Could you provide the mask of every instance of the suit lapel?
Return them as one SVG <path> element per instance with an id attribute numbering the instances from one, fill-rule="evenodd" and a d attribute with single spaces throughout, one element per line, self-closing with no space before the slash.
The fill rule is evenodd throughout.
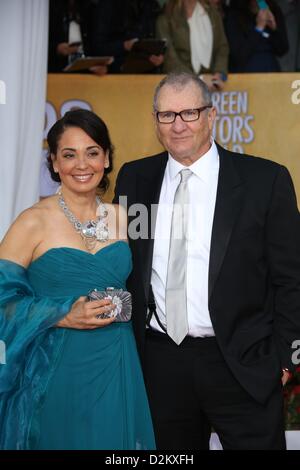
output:
<path id="1" fill-rule="evenodd" d="M 234 157 L 222 147 L 218 146 L 218 150 L 220 159 L 220 165 L 218 186 L 212 233 L 210 252 L 209 275 L 209 301 L 210 299 L 224 259 L 234 225 L 243 203 L 244 190 L 243 183 L 234 165 Z"/>
<path id="2" fill-rule="evenodd" d="M 142 276 L 146 299 L 148 299 L 149 291 L 149 287 L 151 280 L 151 273 L 153 253 L 155 226 L 157 211 L 157 205 L 159 201 L 160 193 L 165 170 L 168 158 L 167 152 L 164 152 L 158 160 L 154 161 L 149 174 L 141 173 L 138 178 L 137 189 L 137 201 L 145 206 L 147 210 L 148 230 L 148 236 L 143 239 L 139 239 L 137 244 L 139 252 L 140 266 L 140 271 Z"/>

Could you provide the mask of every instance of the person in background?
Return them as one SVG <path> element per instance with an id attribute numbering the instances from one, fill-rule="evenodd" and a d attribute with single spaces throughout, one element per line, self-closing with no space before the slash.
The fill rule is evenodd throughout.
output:
<path id="1" fill-rule="evenodd" d="M 278 57 L 282 56 L 287 52 L 289 48 L 284 18 L 278 5 L 273 0 L 267 0 L 268 8 L 264 9 L 259 8 L 256 0 L 232 0 L 225 21 L 225 29 L 230 47 L 229 66 L 230 72 L 238 73 L 265 72 L 279 72 L 280 68 Z"/>
<path id="2" fill-rule="evenodd" d="M 132 26 L 137 32 L 137 37 L 140 39 L 148 39 L 156 37 L 156 21 L 159 14 L 161 13 L 162 9 L 157 0 L 130 0 L 130 15 Z M 149 73 L 161 73 L 161 66 L 164 60 L 164 54 L 151 54 L 148 58 L 149 62 L 153 63 L 153 68 Z"/>
<path id="3" fill-rule="evenodd" d="M 167 73 L 176 71 L 191 72 L 201 75 L 211 89 L 222 89 L 227 72 L 228 66 L 228 45 L 223 26 L 222 19 L 216 8 L 204 0 L 169 0 L 165 7 L 164 14 L 158 17 L 156 32 L 157 37 L 163 39 L 167 39 L 167 49 L 163 66 L 163 71 Z"/>
<path id="4" fill-rule="evenodd" d="M 114 56 L 114 61 L 108 68 L 109 73 L 121 73 L 126 58 L 132 49 L 135 42 L 146 35 L 152 29 L 151 24 L 151 16 L 155 15 L 156 9 L 156 2 L 151 1 L 133 0 L 95 0 L 90 4 L 89 16 L 90 20 L 89 37 L 90 55 L 97 56 Z M 157 56 L 150 56 L 149 61 L 153 64 L 153 68 L 160 66 L 163 61 L 163 55 Z M 151 14 L 148 18 L 145 15 Z"/>
<path id="5" fill-rule="evenodd" d="M 22 213 L 12 225 L 0 245 L 0 339 L 6 343 L 7 362 L 0 365 L 0 448 L 14 450 L 128 450 L 155 449 L 155 444 L 150 413 L 131 323 L 115 321 L 115 316 L 107 317 L 116 307 L 110 299 L 88 301 L 87 294 L 92 290 L 104 291 L 108 286 L 125 289 L 126 280 L 132 268 L 131 254 L 126 238 L 127 227 L 126 214 L 121 207 L 102 202 L 102 196 L 108 186 L 107 174 L 111 171 L 113 149 L 105 122 L 91 111 L 77 109 L 67 113 L 50 128 L 47 138 L 49 149 L 49 167 L 52 177 L 62 185 L 58 194 L 44 199 Z"/>
<path id="6" fill-rule="evenodd" d="M 50 0 L 49 7 L 49 31 L 48 54 L 48 73 L 61 73 L 67 65 L 84 54 L 89 56 L 90 50 L 89 42 L 90 38 L 89 13 L 90 5 L 90 0 Z M 103 75 L 107 73 L 108 69 L 106 65 L 99 65 L 90 68 L 89 71 L 97 75 Z"/>
<path id="7" fill-rule="evenodd" d="M 289 51 L 285 54 L 279 58 L 280 65 L 282 72 L 293 72 L 300 71 L 300 0 L 275 0 L 278 5 L 281 9 L 284 16 L 289 44 Z"/>

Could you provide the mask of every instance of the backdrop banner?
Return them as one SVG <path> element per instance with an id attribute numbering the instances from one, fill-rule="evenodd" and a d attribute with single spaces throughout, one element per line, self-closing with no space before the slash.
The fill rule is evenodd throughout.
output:
<path id="1" fill-rule="evenodd" d="M 248 153 L 270 159 L 287 166 L 292 176 L 296 189 L 299 207 L 300 203 L 300 78 L 299 74 L 289 74 L 240 74 L 230 75 L 223 93 L 213 93 L 213 101 L 218 113 L 215 129 L 216 140 L 228 149 L 243 153 Z M 150 155 L 162 150 L 155 136 L 152 112 L 152 100 L 154 89 L 163 76 L 156 75 L 134 75 L 108 76 L 49 74 L 45 126 L 45 137 L 52 124 L 68 110 L 75 107 L 82 107 L 93 110 L 102 117 L 108 126 L 115 149 L 114 170 L 111 177 L 111 186 L 107 196 L 108 201 L 112 196 L 115 178 L 119 169 L 124 162 Z M 42 197 L 52 193 L 56 187 L 50 182 L 47 170 L 42 167 L 41 190 Z"/>

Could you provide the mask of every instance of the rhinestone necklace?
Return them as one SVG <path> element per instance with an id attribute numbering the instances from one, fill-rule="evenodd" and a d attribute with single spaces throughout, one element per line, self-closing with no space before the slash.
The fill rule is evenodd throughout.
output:
<path id="1" fill-rule="evenodd" d="M 109 238 L 109 234 L 107 218 L 108 212 L 105 205 L 101 200 L 99 196 L 96 196 L 97 212 L 99 214 L 95 220 L 88 220 L 87 222 L 81 223 L 70 210 L 67 205 L 61 192 L 58 192 L 58 202 L 65 215 L 75 229 L 81 236 L 87 249 L 90 251 L 94 249 L 97 241 L 106 242 Z"/>

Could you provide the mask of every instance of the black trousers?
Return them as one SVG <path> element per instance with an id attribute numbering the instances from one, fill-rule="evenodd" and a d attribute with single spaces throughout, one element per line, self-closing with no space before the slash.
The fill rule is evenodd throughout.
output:
<path id="1" fill-rule="evenodd" d="M 186 338 L 178 347 L 167 335 L 151 330 L 147 332 L 146 342 L 145 378 L 158 450 L 208 450 L 211 427 L 216 431 L 224 449 L 249 450 L 285 450 L 284 418 L 283 413 L 283 393 L 280 380 L 277 387 L 264 405 L 257 402 L 242 388 L 229 369 L 218 346 L 215 338 Z"/>

